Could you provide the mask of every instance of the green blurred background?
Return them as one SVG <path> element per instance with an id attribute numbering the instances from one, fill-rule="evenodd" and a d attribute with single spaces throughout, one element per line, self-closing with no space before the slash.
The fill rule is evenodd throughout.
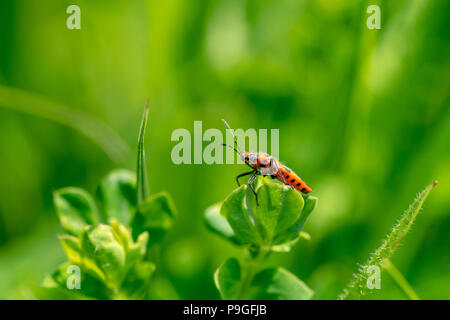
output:
<path id="1" fill-rule="evenodd" d="M 176 225 L 162 245 L 161 273 L 168 278 L 165 297 L 188 299 L 219 298 L 211 277 L 219 264 L 230 256 L 243 257 L 243 252 L 208 232 L 203 223 L 203 211 L 210 205 L 222 200 L 236 187 L 234 177 L 246 168 L 242 165 L 174 165 L 171 161 L 171 133 L 179 127 L 193 131 L 193 120 L 203 120 L 203 128 L 223 128 L 220 118 L 226 118 L 234 128 L 280 128 L 280 160 L 300 174 L 314 189 L 321 202 L 304 228 L 313 238 L 295 245 L 292 254 L 274 253 L 267 264 L 281 265 L 293 272 L 316 291 L 315 299 L 336 299 L 357 268 L 376 247 L 419 190 L 434 180 L 440 180 L 393 261 L 423 299 L 450 299 L 450 165 L 449 51 L 450 2 L 446 0 L 349 1 L 327 0 L 110 1 L 66 1 L 8 0 L 0 2 L 0 298 L 42 298 L 39 285 L 44 275 L 66 259 L 56 236 L 61 233 L 52 204 L 52 190 L 70 185 L 83 187 L 94 193 L 99 180 L 116 166 L 135 170 L 137 131 L 145 100 L 152 101 L 146 147 L 151 193 L 165 189 L 173 195 L 179 212 Z M 382 288 L 370 298 L 406 298 L 387 274 L 382 276 Z M 81 7 L 81 30 L 66 29 L 66 8 L 72 3 Z M 382 30 L 368 30 L 366 7 L 372 4 L 380 5 Z"/>

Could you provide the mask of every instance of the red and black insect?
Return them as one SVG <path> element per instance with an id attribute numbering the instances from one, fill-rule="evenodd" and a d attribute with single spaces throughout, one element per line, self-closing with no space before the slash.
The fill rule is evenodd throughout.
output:
<path id="1" fill-rule="evenodd" d="M 311 192 L 314 190 L 309 186 L 294 172 L 289 168 L 281 163 L 274 157 L 264 153 L 241 152 L 236 139 L 232 130 L 226 121 L 223 118 L 222 120 L 233 136 L 235 147 L 225 144 L 221 144 L 232 149 L 241 157 L 242 161 L 252 169 L 251 171 L 240 174 L 236 177 L 237 184 L 240 186 L 239 179 L 244 176 L 251 175 L 250 179 L 248 181 L 248 185 L 254 194 L 255 196 L 257 205 L 259 205 L 257 195 L 252 184 L 258 175 L 265 176 L 270 175 L 272 179 L 276 179 L 287 185 L 288 185 L 294 189 L 306 194 Z"/>

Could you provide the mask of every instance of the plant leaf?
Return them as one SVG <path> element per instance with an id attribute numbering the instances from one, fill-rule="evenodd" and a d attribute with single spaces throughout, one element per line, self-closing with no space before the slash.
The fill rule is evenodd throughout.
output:
<path id="1" fill-rule="evenodd" d="M 126 254 L 125 273 L 140 260 L 143 258 L 147 250 L 148 234 L 147 232 L 144 232 L 139 235 L 135 243 L 132 238 L 131 233 L 126 227 L 120 224 L 117 220 L 113 219 L 110 224 L 113 229 L 116 233 Z"/>
<path id="2" fill-rule="evenodd" d="M 135 265 L 129 272 L 122 285 L 121 291 L 127 298 L 132 299 L 145 299 L 150 282 L 153 274 L 156 268 L 154 263 L 146 261 L 145 262 L 141 262 Z"/>
<path id="3" fill-rule="evenodd" d="M 121 169 L 110 172 L 102 181 L 98 190 L 98 196 L 103 205 L 103 215 L 105 222 L 109 222 L 112 219 L 116 219 L 121 223 L 128 226 L 134 216 L 136 209 L 136 180 L 135 173 L 122 169 Z"/>
<path id="4" fill-rule="evenodd" d="M 220 213 L 221 202 L 206 209 L 205 213 L 204 218 L 205 223 L 208 229 L 213 232 L 227 240 L 235 244 L 240 245 L 241 243 L 235 235 L 233 230 L 227 220 Z"/>
<path id="5" fill-rule="evenodd" d="M 264 183 L 257 189 L 258 199 L 260 199 L 260 205 L 256 207 L 256 217 L 264 228 L 264 235 L 268 243 L 272 243 L 274 239 L 284 234 L 287 229 L 291 227 L 294 223 L 298 219 L 303 208 L 304 202 L 303 198 L 300 193 L 287 186 L 271 183 Z"/>
<path id="6" fill-rule="evenodd" d="M 256 205 L 255 198 L 247 186 L 243 186 L 234 190 L 224 201 L 220 210 L 221 216 L 225 217 L 232 232 L 231 234 L 227 225 L 221 219 L 220 215 L 211 210 L 207 212 L 207 226 L 214 232 L 234 242 L 236 240 L 242 244 L 251 244 L 257 246 L 272 247 L 274 251 L 288 251 L 293 244 L 298 240 L 302 228 L 307 218 L 314 208 L 317 201 L 317 197 L 307 197 L 308 203 L 304 207 L 305 201 L 301 194 L 295 190 L 284 185 L 264 182 L 261 178 L 256 190 L 259 201 L 259 206 Z M 233 234 L 235 238 L 230 238 Z"/>
<path id="7" fill-rule="evenodd" d="M 318 201 L 318 198 L 314 196 L 305 196 L 304 199 L 304 206 L 302 210 L 295 223 L 294 223 L 284 231 L 278 233 L 273 241 L 273 245 L 284 249 L 281 251 L 289 251 L 293 244 L 295 244 L 301 235 L 302 233 L 303 227 L 307 219 L 316 206 Z M 274 251 L 280 251 L 279 249 Z"/>
<path id="8" fill-rule="evenodd" d="M 237 299 L 241 288 L 241 268 L 238 260 L 234 258 L 230 258 L 221 265 L 215 272 L 214 277 L 215 284 L 220 293 L 222 299 L 225 300 L 233 299 Z"/>
<path id="9" fill-rule="evenodd" d="M 139 132 L 138 141 L 138 146 L 137 169 L 137 199 L 139 205 L 150 195 L 147 174 L 145 158 L 144 141 L 145 133 L 148 120 L 149 107 L 149 103 L 147 101 L 142 119 Z"/>
<path id="10" fill-rule="evenodd" d="M 313 296 L 314 292 L 302 281 L 288 271 L 280 267 L 276 268 L 269 268 L 261 271 L 253 277 L 251 292 L 252 290 L 252 299 L 261 300 L 309 300 Z"/>
<path id="11" fill-rule="evenodd" d="M 138 210 L 132 223 L 133 237 L 135 238 L 143 232 L 148 231 L 150 238 L 149 245 L 160 241 L 168 230 L 172 227 L 176 211 L 174 203 L 170 195 L 165 192 L 160 192 L 149 197 L 140 205 Z"/>
<path id="12" fill-rule="evenodd" d="M 64 250 L 69 261 L 74 264 L 80 265 L 83 263 L 82 252 L 78 238 L 71 236 L 67 235 L 63 235 L 59 237 L 61 244 Z"/>
<path id="13" fill-rule="evenodd" d="M 255 275 L 252 280 L 247 297 L 250 299 L 261 300 L 309 300 L 313 295 L 313 291 L 303 282 L 294 275 L 281 267 L 277 268 L 270 268 L 262 270 Z M 241 267 L 237 259 L 231 257 L 217 269 L 214 275 L 214 280 L 217 288 L 223 300 L 232 299 L 238 299 L 243 284 Z"/>
<path id="14" fill-rule="evenodd" d="M 98 212 L 93 197 L 86 191 L 84 189 L 72 187 L 67 187 L 54 191 L 53 196 L 54 203 L 61 225 L 66 232 L 72 235 L 78 235 L 85 226 L 98 223 Z"/>
<path id="15" fill-rule="evenodd" d="M 262 240 L 261 236 L 256 226 L 256 222 L 252 214 L 251 207 L 249 211 L 245 203 L 247 193 L 249 192 L 247 186 L 243 185 L 232 192 L 224 201 L 220 210 L 220 214 L 225 217 L 233 230 L 236 237 L 242 244 L 261 244 Z"/>
<path id="16" fill-rule="evenodd" d="M 112 289 L 117 289 L 120 285 L 123 279 L 126 261 L 126 253 L 113 228 L 108 225 L 97 225 L 85 228 L 80 235 L 81 247 L 85 256 L 93 261 L 104 276 L 105 283 Z"/>
<path id="17" fill-rule="evenodd" d="M 390 259 L 396 251 L 410 229 L 425 201 L 431 191 L 437 183 L 437 180 L 420 192 L 409 207 L 402 215 L 398 221 L 394 226 L 381 245 L 371 255 L 365 265 L 359 268 L 359 272 L 353 276 L 354 278 L 348 287 L 344 291 L 338 299 L 357 299 L 371 291 L 367 288 L 368 268 L 376 266 L 382 271 L 385 259 Z"/>

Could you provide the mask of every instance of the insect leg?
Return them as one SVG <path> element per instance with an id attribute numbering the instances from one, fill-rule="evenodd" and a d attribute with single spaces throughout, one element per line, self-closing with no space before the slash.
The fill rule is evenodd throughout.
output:
<path id="1" fill-rule="evenodd" d="M 240 186 L 239 179 L 240 177 L 247 176 L 247 175 L 255 173 L 255 170 L 249 172 L 247 172 L 240 174 L 236 177 L 236 181 L 238 185 L 239 186 Z"/>
<path id="2" fill-rule="evenodd" d="M 248 185 L 250 189 L 251 189 L 255 196 L 257 206 L 259 206 L 257 194 L 252 184 L 257 176 L 258 174 L 258 173 L 256 170 L 253 175 L 250 178 L 248 182 Z"/>
<path id="3" fill-rule="evenodd" d="M 244 161 L 244 163 L 248 166 L 253 169 L 256 169 L 254 167 L 247 162 Z"/>

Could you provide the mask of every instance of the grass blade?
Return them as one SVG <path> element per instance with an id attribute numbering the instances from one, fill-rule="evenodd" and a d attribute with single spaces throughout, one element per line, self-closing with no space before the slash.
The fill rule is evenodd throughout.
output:
<path id="1" fill-rule="evenodd" d="M 0 107 L 22 112 L 27 114 L 36 116 L 70 127 L 85 135 L 105 152 L 111 159 L 117 163 L 123 163 L 130 152 L 127 144 L 113 129 L 100 120 L 86 113 L 79 110 L 75 110 L 67 106 L 50 100 L 43 96 L 20 89 L 0 85 Z"/>
<path id="2" fill-rule="evenodd" d="M 359 272 L 355 274 L 354 278 L 350 284 L 339 298 L 340 299 L 357 299 L 366 294 L 371 290 L 366 287 L 368 274 L 366 269 L 370 266 L 378 266 L 382 270 L 386 260 L 391 258 L 410 229 L 416 217 L 420 211 L 426 199 L 431 191 L 437 183 L 437 180 L 420 192 L 408 209 L 405 211 L 381 245 L 370 257 L 366 264 L 360 267 Z"/>
<path id="3" fill-rule="evenodd" d="M 145 199 L 149 197 L 149 188 L 147 176 L 147 172 L 145 162 L 144 138 L 148 119 L 149 107 L 149 102 L 147 102 L 144 112 L 140 127 L 138 139 L 138 144 L 137 177 L 137 196 L 138 204 L 141 204 Z"/>
<path id="4" fill-rule="evenodd" d="M 385 259 L 383 263 L 384 268 L 390 275 L 402 291 L 407 295 L 409 299 L 414 300 L 420 300 L 420 299 L 417 294 L 411 286 L 403 275 L 389 259 Z"/>

